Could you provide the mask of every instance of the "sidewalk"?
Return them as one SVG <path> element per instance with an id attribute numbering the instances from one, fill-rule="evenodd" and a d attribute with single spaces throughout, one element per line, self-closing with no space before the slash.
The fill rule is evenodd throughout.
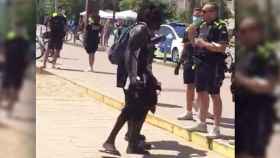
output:
<path id="1" fill-rule="evenodd" d="M 153 64 L 153 71 L 158 78 L 158 80 L 162 82 L 163 90 L 159 98 L 159 103 L 157 107 L 157 111 L 155 115 L 150 115 L 147 121 L 152 124 L 168 131 L 176 135 L 192 141 L 212 150 L 222 153 L 230 157 L 234 157 L 234 146 L 228 145 L 228 140 L 234 139 L 234 105 L 230 91 L 230 80 L 226 79 L 221 91 L 223 102 L 222 127 L 220 132 L 224 135 L 222 139 L 214 140 L 214 141 L 207 139 L 204 134 L 192 133 L 188 132 L 185 128 L 194 125 L 195 121 L 178 121 L 176 118 L 184 112 L 185 100 L 185 86 L 182 80 L 182 71 L 179 76 L 174 76 L 173 73 L 174 69 L 163 65 Z M 107 58 L 107 54 L 104 52 L 97 52 L 96 55 L 95 73 L 85 72 L 84 71 L 87 67 L 88 63 L 87 59 L 87 55 L 84 49 L 68 45 L 64 45 L 64 48 L 61 54 L 61 57 L 58 62 L 59 69 L 46 69 L 47 71 L 74 83 L 87 90 L 89 94 L 108 105 L 113 106 L 120 109 L 123 102 L 123 94 L 122 90 L 116 87 L 115 77 L 116 66 L 110 64 Z M 208 130 L 212 128 L 213 121 L 208 119 L 209 128 Z M 41 64 L 38 60 L 37 67 Z M 212 105 L 209 106 L 212 112 Z"/>
<path id="2" fill-rule="evenodd" d="M 108 157 L 113 158 L 118 156 L 113 156 L 99 152 L 113 125 L 119 113 L 119 111 L 104 105 L 91 97 L 86 95 L 82 89 L 56 76 L 47 74 L 37 74 L 36 88 L 37 92 L 36 100 L 37 106 L 37 113 L 39 117 L 37 117 L 37 151 L 36 156 L 40 158 L 87 158 L 103 158 Z M 149 151 L 152 155 L 148 156 L 126 154 L 127 141 L 124 141 L 124 137 L 126 130 L 126 124 L 119 134 L 116 141 L 116 146 L 121 153 L 121 157 L 142 158 L 185 158 L 189 157 L 204 158 L 223 158 L 221 155 L 204 149 L 174 136 L 167 132 L 144 123 L 143 133 L 147 136 L 147 141 L 153 145 L 153 149 Z"/>
<path id="3" fill-rule="evenodd" d="M 19 101 L 15 106 L 14 112 L 11 118 L 6 118 L 6 112 L 2 109 L 0 109 L 0 157 L 11 158 L 35 158 L 36 136 L 36 124 L 35 119 L 36 115 L 35 104 L 35 81 L 29 78 L 24 81 L 23 87 L 20 93 L 20 97 Z"/>

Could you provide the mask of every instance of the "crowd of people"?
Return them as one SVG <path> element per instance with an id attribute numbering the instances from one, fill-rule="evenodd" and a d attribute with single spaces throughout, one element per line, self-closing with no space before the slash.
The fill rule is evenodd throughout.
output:
<path id="1" fill-rule="evenodd" d="M 89 56 L 89 71 L 94 72 L 94 66 L 95 54 L 100 43 L 107 48 L 110 35 L 114 32 L 115 36 L 114 45 L 126 44 L 125 48 L 119 56 L 123 57 L 117 62 L 117 86 L 123 89 L 125 97 L 125 106 L 118 117 L 114 126 L 109 136 L 103 145 L 105 151 L 114 154 L 120 154 L 115 145 L 115 140 L 118 133 L 125 123 L 128 122 L 128 131 L 125 138 L 128 142 L 127 153 L 147 154 L 151 145 L 145 141 L 145 136 L 140 133 L 148 111 L 156 112 L 157 94 L 161 89 L 161 84 L 153 74 L 152 67 L 152 63 L 154 55 L 155 43 L 152 39 L 156 37 L 155 32 L 159 30 L 163 20 L 163 16 L 161 10 L 152 4 L 151 6 L 140 9 L 135 24 L 128 26 L 120 20 L 115 27 L 113 23 L 110 19 L 103 26 L 98 15 L 89 15 L 89 19 L 86 27 L 84 21 L 81 22 L 85 28 L 85 34 L 84 47 Z M 268 143 L 269 137 L 272 132 L 272 126 L 275 119 L 273 107 L 276 100 L 273 94 L 273 90 L 278 81 L 279 63 L 273 49 L 264 41 L 262 25 L 252 18 L 245 18 L 240 24 L 236 32 L 238 44 L 242 47 L 236 54 L 239 60 L 237 60 L 232 77 L 232 84 L 231 88 L 236 106 L 236 135 L 237 153 L 241 158 L 254 157 L 265 157 L 265 147 Z M 209 138 L 218 138 L 221 136 L 220 127 L 222 112 L 222 100 L 220 92 L 227 68 L 225 61 L 226 55 L 225 51 L 229 41 L 229 37 L 226 24 L 218 15 L 219 8 L 217 4 L 213 3 L 206 3 L 200 8 L 195 8 L 193 14 L 192 24 L 188 26 L 185 36 L 183 40 L 184 48 L 182 55 L 175 69 L 175 74 L 179 74 L 180 66 L 183 65 L 183 79 L 186 86 L 186 113 L 178 118 L 180 120 L 194 120 L 193 111 L 198 111 L 198 117 L 197 124 L 193 127 L 187 129 L 190 131 L 196 131 L 208 134 Z M 45 69 L 49 51 L 55 51 L 55 59 L 52 66 L 55 68 L 56 60 L 62 47 L 67 25 L 67 21 L 61 7 L 58 12 L 51 17 L 49 25 L 51 33 L 47 52 L 44 60 L 43 67 Z M 206 121 L 208 117 L 214 120 L 214 126 L 209 134 Z M 209 113 L 209 107 L 210 97 L 213 104 L 213 115 Z"/>

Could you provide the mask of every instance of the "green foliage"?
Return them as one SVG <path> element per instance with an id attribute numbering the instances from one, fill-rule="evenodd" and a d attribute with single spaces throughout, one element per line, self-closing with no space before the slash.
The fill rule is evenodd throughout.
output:
<path id="1" fill-rule="evenodd" d="M 151 4 L 151 3 L 160 7 L 163 13 L 164 17 L 164 19 L 176 19 L 176 6 L 169 5 L 169 3 L 161 0 L 121 0 L 119 4 L 120 11 L 121 10 L 132 10 L 136 11 L 143 7 L 148 6 Z"/>
<path id="2" fill-rule="evenodd" d="M 24 24 L 27 29 L 28 36 L 31 40 L 35 39 L 36 25 L 36 20 L 34 17 L 34 16 L 36 13 L 35 5 L 36 1 L 34 0 L 28 0 L 22 1 L 18 0 L 14 0 L 9 9 L 10 10 L 9 13 L 12 18 L 11 17 L 11 21 L 7 21 L 12 27 L 15 23 L 16 22 L 20 22 Z"/>

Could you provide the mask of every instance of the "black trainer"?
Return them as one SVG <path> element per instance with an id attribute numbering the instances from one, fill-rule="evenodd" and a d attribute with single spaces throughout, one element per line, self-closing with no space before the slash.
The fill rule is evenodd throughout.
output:
<path id="1" fill-rule="evenodd" d="M 138 147 L 132 148 L 128 146 L 126 152 L 129 154 L 137 154 L 146 155 L 150 155 L 149 151 L 145 150 L 144 148 L 140 148 Z"/>

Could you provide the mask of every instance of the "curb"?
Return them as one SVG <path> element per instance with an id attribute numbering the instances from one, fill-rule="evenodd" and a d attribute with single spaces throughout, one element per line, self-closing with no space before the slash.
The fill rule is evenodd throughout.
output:
<path id="1" fill-rule="evenodd" d="M 162 129 L 169 132 L 174 135 L 178 137 L 183 138 L 185 141 L 192 142 L 208 150 L 211 150 L 224 156 L 228 158 L 234 158 L 235 156 L 235 146 L 222 142 L 218 140 L 214 140 L 206 137 L 206 134 L 204 134 L 196 132 L 191 132 L 177 124 L 154 115 L 150 114 L 149 113 L 145 121 L 151 125 Z M 96 90 L 88 88 L 82 85 L 64 77 L 53 73 L 47 70 L 40 70 L 38 71 L 44 72 L 44 71 L 58 77 L 59 78 L 67 81 L 85 90 L 87 95 L 94 97 L 97 101 L 101 102 L 113 108 L 120 110 L 124 107 L 124 102 L 105 95 L 103 93 L 99 92 Z M 37 72 L 37 67 L 36 70 Z"/>

